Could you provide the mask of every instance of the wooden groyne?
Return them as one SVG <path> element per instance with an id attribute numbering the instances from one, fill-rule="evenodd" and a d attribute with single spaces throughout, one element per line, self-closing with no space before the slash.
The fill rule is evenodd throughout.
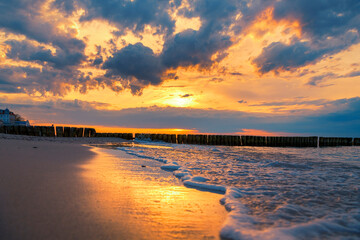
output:
<path id="1" fill-rule="evenodd" d="M 95 137 L 96 132 L 94 128 L 84 128 L 68 127 L 56 126 L 56 128 L 53 126 L 26 126 L 10 125 L 8 126 L 0 126 L 0 133 L 19 135 L 33 136 L 54 137 Z"/>
<path id="2" fill-rule="evenodd" d="M 9 126 L 0 126 L 0 133 L 33 136 L 56 137 L 70 137 L 74 138 L 85 137 L 105 137 L 120 138 L 130 140 L 136 139 L 141 140 L 160 141 L 169 143 L 184 144 L 211 145 L 236 146 L 249 146 L 272 147 L 325 147 L 348 146 L 360 146 L 360 138 L 332 137 L 322 137 L 312 136 L 308 137 L 290 136 L 255 136 L 223 135 L 191 134 L 170 134 L 124 133 L 97 133 L 94 128 L 89 128 L 62 126 L 23 126 L 11 125 Z"/>
<path id="3" fill-rule="evenodd" d="M 332 138 L 312 136 L 308 137 L 290 136 L 250 136 L 228 135 L 209 135 L 201 134 L 197 135 L 193 134 L 181 134 L 177 135 L 169 134 L 145 134 L 137 133 L 135 135 L 135 139 L 141 140 L 162 141 L 171 143 L 184 144 L 211 145 L 236 146 L 250 146 L 273 147 L 324 147 L 347 146 L 360 146 L 360 138 Z"/>

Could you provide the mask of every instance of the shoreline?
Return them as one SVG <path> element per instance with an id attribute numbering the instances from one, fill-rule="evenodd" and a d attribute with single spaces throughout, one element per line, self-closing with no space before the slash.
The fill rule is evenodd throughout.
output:
<path id="1" fill-rule="evenodd" d="M 0 151 L 9 153 L 0 157 L 0 235 L 8 239 L 167 239 L 183 238 L 200 239 L 218 239 L 221 227 L 227 213 L 223 206 L 219 202 L 221 195 L 213 193 L 202 192 L 197 190 L 184 187 L 171 173 L 160 170 L 155 161 L 141 159 L 113 150 L 84 146 L 84 144 L 98 144 L 108 142 L 122 142 L 119 138 L 94 139 L 78 138 L 72 139 L 46 138 L 17 136 L 5 137 L 0 135 Z"/>

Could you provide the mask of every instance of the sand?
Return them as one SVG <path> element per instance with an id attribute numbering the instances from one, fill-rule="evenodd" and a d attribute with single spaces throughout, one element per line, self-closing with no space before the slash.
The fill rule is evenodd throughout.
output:
<path id="1" fill-rule="evenodd" d="M 218 234 L 226 215 L 225 209 L 219 204 L 219 200 L 222 196 L 218 194 L 203 192 L 183 187 L 180 182 L 169 173 L 160 170 L 158 163 L 154 161 L 135 158 L 119 151 L 98 148 L 82 145 L 90 143 L 116 142 L 120 139 L 78 139 L 27 137 L 0 134 L 0 239 L 218 239 Z"/>

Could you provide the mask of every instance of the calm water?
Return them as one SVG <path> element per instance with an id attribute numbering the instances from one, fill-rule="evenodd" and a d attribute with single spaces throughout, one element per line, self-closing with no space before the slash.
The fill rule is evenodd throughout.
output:
<path id="1" fill-rule="evenodd" d="M 223 185 L 227 191 L 222 202 L 230 212 L 221 232 L 221 237 L 239 239 L 360 239 L 360 147 L 316 148 L 276 148 L 181 145 L 146 142 L 140 142 L 129 145 L 118 146 L 118 149 L 139 157 L 148 158 L 164 162 L 164 169 L 171 170 L 186 183 L 191 183 L 190 186 L 204 190 L 214 191 Z"/>

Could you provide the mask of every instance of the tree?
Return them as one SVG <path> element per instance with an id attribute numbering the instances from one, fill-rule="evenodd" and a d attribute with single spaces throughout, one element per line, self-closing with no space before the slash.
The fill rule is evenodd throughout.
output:
<path id="1" fill-rule="evenodd" d="M 24 121 L 25 119 L 18 114 L 15 114 L 15 121 Z"/>

